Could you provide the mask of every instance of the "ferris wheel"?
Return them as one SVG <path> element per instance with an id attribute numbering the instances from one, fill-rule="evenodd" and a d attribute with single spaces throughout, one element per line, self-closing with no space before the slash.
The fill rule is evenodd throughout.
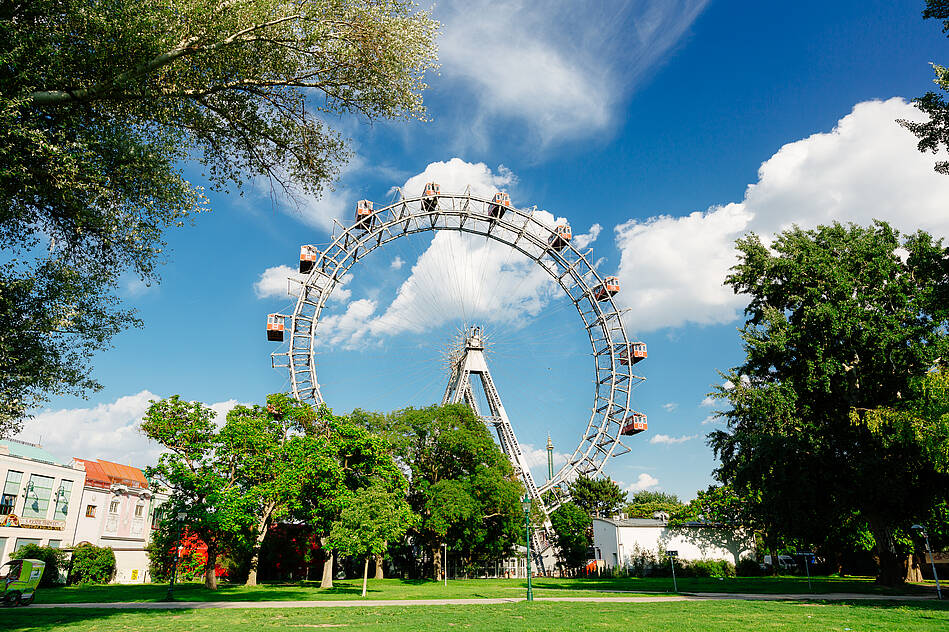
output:
<path id="1" fill-rule="evenodd" d="M 633 366 L 648 356 L 644 342 L 631 340 L 613 297 L 621 290 L 616 276 L 604 276 L 598 271 L 590 249 L 582 251 L 574 246 L 569 222 L 551 222 L 533 209 L 514 208 L 507 193 L 498 191 L 491 199 L 473 193 L 443 193 L 437 183 L 427 183 L 421 195 L 407 198 L 400 189 L 398 201 L 377 209 L 371 200 L 358 200 L 351 225 L 335 224 L 329 246 L 302 245 L 300 251 L 300 278 L 290 278 L 291 294 L 297 297 L 292 314 L 274 313 L 267 317 L 267 336 L 270 341 L 289 342 L 287 349 L 272 353 L 272 367 L 289 371 L 290 393 L 297 399 L 318 406 L 324 401 L 317 375 L 317 333 L 322 313 L 335 289 L 345 282 L 351 268 L 372 251 L 399 238 L 431 231 L 453 231 L 486 237 L 526 256 L 551 277 L 577 312 L 588 337 L 594 363 L 593 400 L 588 419 L 576 421 L 580 430 L 578 445 L 564 465 L 542 486 L 527 485 L 546 516 L 566 500 L 566 484 L 579 475 L 594 476 L 600 473 L 610 458 L 630 451 L 621 439 L 647 430 L 646 415 L 631 409 L 633 388 L 646 379 L 634 373 Z"/>

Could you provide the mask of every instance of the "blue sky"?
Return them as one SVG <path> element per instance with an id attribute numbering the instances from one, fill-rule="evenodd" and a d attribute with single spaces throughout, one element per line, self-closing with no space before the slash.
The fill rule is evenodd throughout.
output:
<path id="1" fill-rule="evenodd" d="M 295 267 L 301 243 L 325 244 L 333 218 L 349 222 L 356 199 L 386 203 L 396 185 L 411 193 L 432 176 L 447 190 L 505 188 L 519 207 L 535 206 L 570 222 L 590 242 L 602 272 L 619 274 L 628 328 L 649 344 L 649 359 L 639 366 L 649 380 L 635 391 L 635 406 L 649 417 L 649 431 L 630 440 L 631 452 L 612 461 L 607 471 L 628 489 L 663 489 L 687 498 L 710 483 L 714 460 L 703 438 L 715 425 L 705 395 L 742 356 L 737 333 L 743 301 L 722 286 L 736 238 L 750 230 L 769 235 L 787 225 L 886 219 L 903 229 L 949 234 L 949 178 L 932 173 L 933 157 L 916 153 L 914 139 L 893 121 L 915 113 L 905 101 L 932 88 L 930 62 L 947 62 L 949 49 L 937 23 L 921 21 L 918 1 L 759 3 L 646 0 L 626 3 L 572 2 L 439 3 L 434 15 L 443 22 L 440 69 L 425 96 L 430 122 L 374 121 L 343 117 L 329 121 L 352 139 L 355 157 L 332 192 L 294 207 L 272 201 L 252 182 L 244 196 L 213 194 L 212 212 L 167 235 L 171 253 L 159 284 L 149 287 L 125 278 L 121 295 L 145 320 L 145 328 L 122 333 L 95 361 L 95 374 L 105 388 L 88 399 L 58 398 L 27 424 L 21 438 L 38 440 L 59 457 L 105 458 L 145 466 L 157 453 L 135 429 L 148 399 L 175 394 L 215 405 L 222 412 L 235 402 L 255 402 L 286 387 L 286 375 L 271 368 L 263 321 L 269 311 L 292 311 L 281 266 Z M 428 236 L 386 246 L 361 262 L 327 313 L 318 368 L 325 398 L 338 413 L 360 407 L 381 410 L 436 402 L 445 386 L 441 352 L 464 320 L 483 322 L 494 344 L 488 360 L 520 441 L 531 446 L 538 466 L 548 431 L 560 456 L 574 449 L 590 413 L 592 363 L 578 317 L 529 265 L 474 240 Z M 188 176 L 200 184 L 200 170 L 185 164 Z M 410 286 L 416 299 L 392 302 Z"/>

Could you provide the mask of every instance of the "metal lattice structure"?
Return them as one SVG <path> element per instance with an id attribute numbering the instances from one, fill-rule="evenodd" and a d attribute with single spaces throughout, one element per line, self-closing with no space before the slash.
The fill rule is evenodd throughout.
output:
<path id="1" fill-rule="evenodd" d="M 620 433 L 629 414 L 633 387 L 645 379 L 632 373 L 633 361 L 629 358 L 630 341 L 619 310 L 611 295 L 603 292 L 604 280 L 592 262 L 591 250 L 581 251 L 568 242 L 557 242 L 557 228 L 536 217 L 533 209 L 504 208 L 501 214 L 492 200 L 468 193 L 441 193 L 405 198 L 378 210 L 360 202 L 355 223 L 347 227 L 337 223 L 330 245 L 322 249 L 315 246 L 303 246 L 311 265 L 304 280 L 290 279 L 291 294 L 298 296 L 293 315 L 273 315 L 288 320 L 289 350 L 271 354 L 273 367 L 289 369 L 292 396 L 318 406 L 324 402 L 318 381 L 315 357 L 316 335 L 320 316 L 332 292 L 351 268 L 373 250 L 403 236 L 429 231 L 450 230 L 483 236 L 507 245 L 530 258 L 553 278 L 576 308 L 590 341 L 594 363 L 594 396 L 590 415 L 578 445 L 566 464 L 545 484 L 534 489 L 548 513 L 556 509 L 565 498 L 565 484 L 578 475 L 594 476 L 600 473 L 609 457 L 630 451 L 620 440 Z"/>

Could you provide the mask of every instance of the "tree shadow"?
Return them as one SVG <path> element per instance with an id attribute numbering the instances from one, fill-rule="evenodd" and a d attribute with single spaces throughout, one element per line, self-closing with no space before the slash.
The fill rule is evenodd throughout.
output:
<path id="1" fill-rule="evenodd" d="M 727 551 L 732 557 L 732 563 L 737 565 L 743 556 L 747 556 L 754 553 L 754 544 L 751 536 L 740 529 L 736 529 L 725 527 L 684 525 L 677 527 L 668 527 L 663 530 L 659 540 L 664 550 L 672 547 L 673 538 L 687 542 L 698 548 L 704 560 L 717 558 L 721 550 Z"/>

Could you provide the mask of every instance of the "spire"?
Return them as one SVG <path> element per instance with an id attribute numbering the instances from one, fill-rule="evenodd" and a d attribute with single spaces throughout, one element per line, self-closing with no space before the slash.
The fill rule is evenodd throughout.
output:
<path id="1" fill-rule="evenodd" d="M 553 453 L 554 448 L 549 432 L 547 438 L 547 443 L 546 447 L 547 453 L 548 477 L 548 481 L 552 480 L 554 476 Z"/>

